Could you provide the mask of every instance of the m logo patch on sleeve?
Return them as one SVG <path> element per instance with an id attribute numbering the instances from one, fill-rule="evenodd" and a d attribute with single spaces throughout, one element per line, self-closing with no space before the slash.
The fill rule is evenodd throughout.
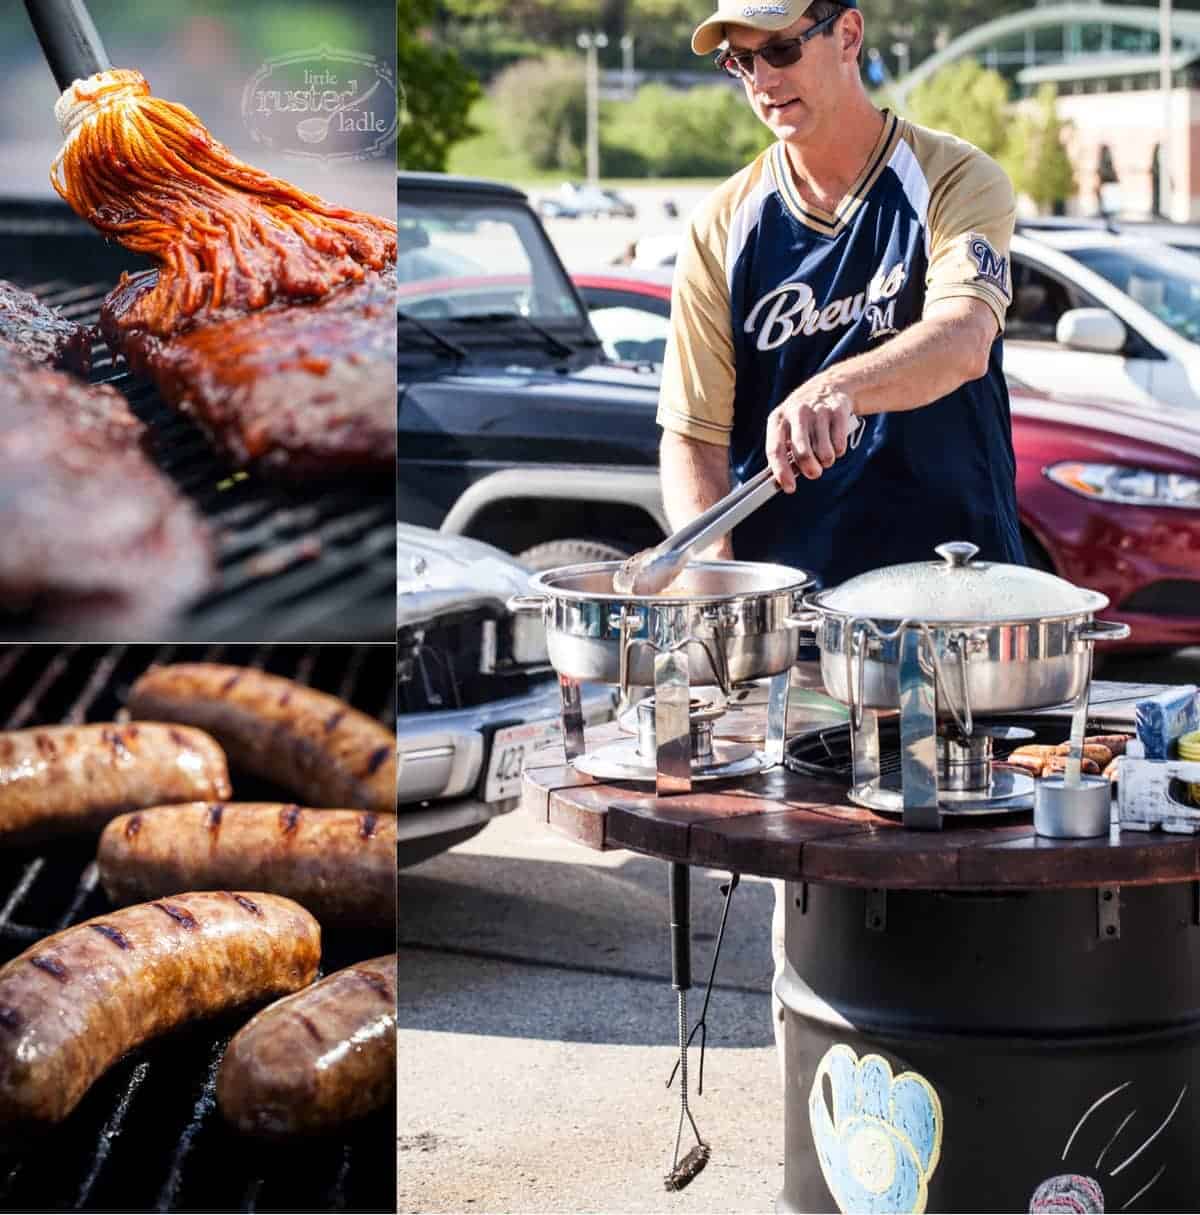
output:
<path id="1" fill-rule="evenodd" d="M 999 256 L 991 244 L 983 237 L 973 233 L 968 239 L 968 249 L 978 268 L 976 280 L 990 283 L 999 289 L 1006 297 L 1010 297 L 1008 267 L 1008 258 Z"/>

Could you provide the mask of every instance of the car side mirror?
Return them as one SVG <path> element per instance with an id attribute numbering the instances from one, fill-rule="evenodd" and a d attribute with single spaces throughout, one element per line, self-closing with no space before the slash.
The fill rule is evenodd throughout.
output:
<path id="1" fill-rule="evenodd" d="M 1056 329 L 1056 342 L 1071 349 L 1102 353 L 1120 353 L 1125 347 L 1128 335 L 1125 324 L 1109 310 L 1102 308 L 1080 308 L 1067 311 L 1059 318 Z"/>

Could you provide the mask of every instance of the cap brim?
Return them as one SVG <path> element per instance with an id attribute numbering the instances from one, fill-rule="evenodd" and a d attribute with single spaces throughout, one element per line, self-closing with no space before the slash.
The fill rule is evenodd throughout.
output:
<path id="1" fill-rule="evenodd" d="M 725 41 L 725 26 L 741 26 L 767 32 L 775 32 L 787 28 L 799 19 L 811 5 L 812 0 L 741 0 L 737 3 L 724 0 L 713 15 L 700 24 L 694 31 L 691 44 L 694 54 L 705 55 L 712 53 Z M 837 0 L 844 9 L 858 9 L 858 0 Z"/>
<path id="2" fill-rule="evenodd" d="M 725 41 L 725 26 L 741 26 L 767 32 L 773 32 L 787 28 L 799 19 L 810 0 L 783 2 L 769 0 L 765 3 L 748 2 L 727 3 L 720 6 L 714 14 L 699 25 L 693 33 L 691 44 L 694 54 L 705 55 L 712 53 Z M 766 9 L 783 9 L 783 12 L 762 11 Z"/>

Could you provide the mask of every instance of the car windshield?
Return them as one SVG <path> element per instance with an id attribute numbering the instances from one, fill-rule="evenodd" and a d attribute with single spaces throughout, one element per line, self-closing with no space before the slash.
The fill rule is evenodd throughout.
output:
<path id="1" fill-rule="evenodd" d="M 1071 255 L 1125 293 L 1180 335 L 1191 341 L 1200 343 L 1200 260 L 1176 250 L 1149 245 L 1073 249 Z"/>
<path id="2" fill-rule="evenodd" d="M 544 325 L 586 325 L 585 319 L 569 283 L 553 257 L 535 219 L 524 207 L 498 199 L 454 199 L 443 195 L 406 198 L 402 193 L 398 203 L 398 308 L 407 315 L 434 324 L 455 322 L 472 317 L 514 314 Z"/>

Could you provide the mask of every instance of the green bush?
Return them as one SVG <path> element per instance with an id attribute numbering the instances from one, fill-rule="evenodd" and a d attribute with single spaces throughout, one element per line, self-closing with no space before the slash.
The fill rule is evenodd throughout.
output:
<path id="1" fill-rule="evenodd" d="M 1007 110 L 1009 95 L 1008 85 L 999 73 L 982 67 L 975 59 L 968 57 L 940 70 L 911 93 L 907 107 L 907 117 L 921 125 L 951 133 L 973 144 L 994 158 L 1000 158 L 1008 138 L 1009 118 Z"/>
<path id="2" fill-rule="evenodd" d="M 745 165 L 773 140 L 737 91 L 721 85 L 700 87 L 681 92 L 658 84 L 641 87 L 633 100 L 606 104 L 602 124 L 602 172 L 616 176 L 635 176 L 637 171 L 620 167 L 640 159 L 645 174 L 652 177 L 728 176 Z"/>
<path id="3" fill-rule="evenodd" d="M 513 156 L 541 170 L 558 168 L 571 173 L 579 172 L 583 164 L 586 133 L 586 107 L 583 63 L 580 57 L 553 53 L 538 59 L 519 62 L 504 70 L 496 80 L 491 93 L 498 134 Z"/>

